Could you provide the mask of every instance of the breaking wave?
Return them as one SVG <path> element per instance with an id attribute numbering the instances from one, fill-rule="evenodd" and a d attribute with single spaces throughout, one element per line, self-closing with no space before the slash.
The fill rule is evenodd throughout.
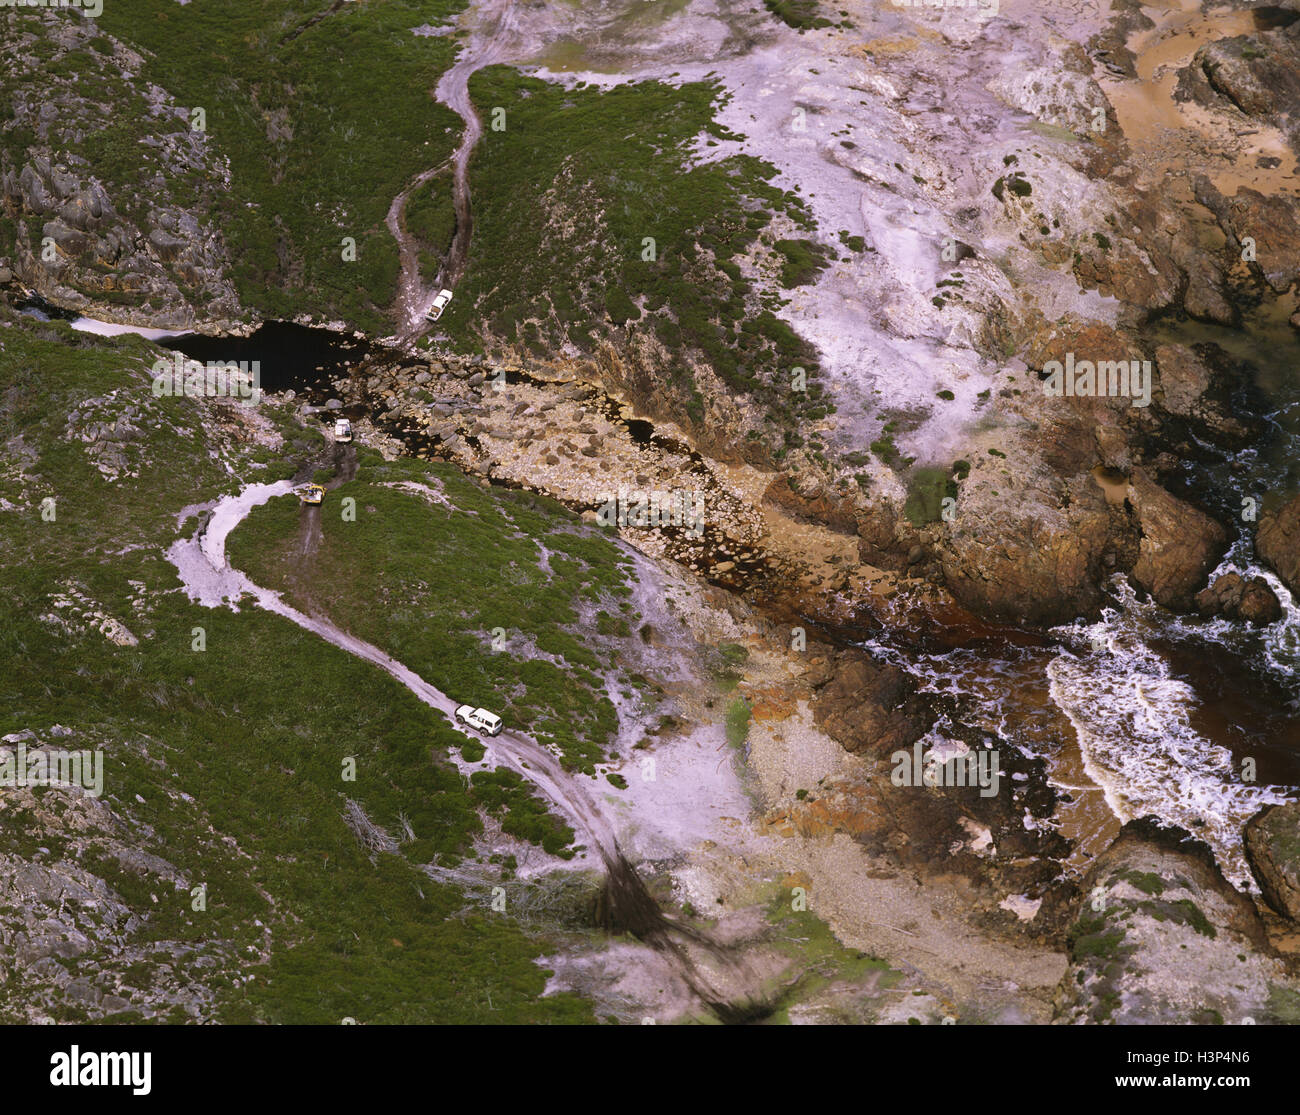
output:
<path id="1" fill-rule="evenodd" d="M 1256 889 L 1242 850 L 1241 831 L 1249 817 L 1264 806 L 1290 800 L 1280 790 L 1244 781 L 1230 751 L 1196 732 L 1190 719 L 1200 700 L 1191 685 L 1174 676 L 1167 660 L 1146 643 L 1148 635 L 1180 633 L 1220 643 L 1237 640 L 1241 627 L 1224 621 L 1195 623 L 1139 600 L 1122 577 L 1112 583 L 1117 602 L 1094 624 L 1076 624 L 1054 630 L 1070 644 L 1047 667 L 1052 699 L 1075 728 L 1086 772 L 1101 789 L 1112 812 L 1123 822 L 1149 813 L 1183 827 L 1211 846 L 1226 876 L 1239 887 Z M 1282 585 L 1269 578 L 1287 613 L 1262 636 L 1262 658 L 1293 682 L 1294 647 L 1300 634 L 1300 613 Z M 1265 574 L 1246 564 L 1237 570 L 1248 576 Z M 1225 562 L 1219 573 L 1234 569 Z"/>

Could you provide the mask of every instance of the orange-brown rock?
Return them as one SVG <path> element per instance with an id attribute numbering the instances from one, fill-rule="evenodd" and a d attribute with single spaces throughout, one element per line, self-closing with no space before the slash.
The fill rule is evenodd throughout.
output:
<path id="1" fill-rule="evenodd" d="M 857 529 L 857 517 L 852 501 L 841 499 L 823 486 L 806 493 L 798 489 L 787 475 L 780 475 L 764 490 L 763 503 L 775 505 L 794 517 L 807 521 L 820 523 L 842 533 L 855 533 Z"/>
<path id="2" fill-rule="evenodd" d="M 879 757 L 908 746 L 928 730 L 932 721 L 910 678 L 894 666 L 870 661 L 862 656 L 842 657 L 831 679 L 816 696 L 812 706 L 816 723 L 850 752 Z"/>
<path id="3" fill-rule="evenodd" d="M 1258 554 L 1278 575 L 1293 593 L 1300 592 L 1300 496 L 1296 496 L 1279 510 L 1265 513 L 1261 516 L 1256 535 L 1256 549 Z"/>
<path id="4" fill-rule="evenodd" d="M 1128 499 L 1136 514 L 1141 532 L 1138 560 L 1131 572 L 1134 579 L 1162 605 L 1175 610 L 1188 611 L 1194 607 L 1195 595 L 1227 550 L 1227 534 L 1222 526 L 1205 513 L 1165 491 L 1153 482 L 1142 469 L 1136 469 L 1131 479 Z"/>

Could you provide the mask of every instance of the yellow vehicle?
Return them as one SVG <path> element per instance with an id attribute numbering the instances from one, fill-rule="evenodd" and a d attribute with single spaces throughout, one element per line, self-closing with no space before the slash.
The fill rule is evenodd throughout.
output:
<path id="1" fill-rule="evenodd" d="M 319 505 L 322 501 L 326 489 L 321 485 L 312 483 L 297 489 L 297 493 L 303 504 L 314 505 Z"/>

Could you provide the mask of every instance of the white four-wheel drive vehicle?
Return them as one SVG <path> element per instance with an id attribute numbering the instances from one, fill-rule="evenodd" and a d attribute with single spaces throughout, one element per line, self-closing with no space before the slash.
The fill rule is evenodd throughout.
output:
<path id="1" fill-rule="evenodd" d="M 456 708 L 454 715 L 457 722 L 476 729 L 481 733 L 488 736 L 496 736 L 502 731 L 503 723 L 500 717 L 482 708 L 478 708 L 468 705 L 461 705 Z"/>
<path id="2" fill-rule="evenodd" d="M 452 297 L 453 292 L 445 288 L 439 291 L 426 315 L 427 320 L 432 322 L 438 320 Z"/>
<path id="3" fill-rule="evenodd" d="M 338 418 L 334 424 L 334 437 L 337 442 L 350 442 L 352 439 L 352 428 L 350 422 L 347 418 Z"/>

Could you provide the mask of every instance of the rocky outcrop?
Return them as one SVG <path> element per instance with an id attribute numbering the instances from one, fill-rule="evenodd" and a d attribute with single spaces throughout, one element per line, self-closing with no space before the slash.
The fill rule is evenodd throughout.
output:
<path id="1" fill-rule="evenodd" d="M 1085 51 L 1075 43 L 1053 37 L 1048 51 L 1033 65 L 1010 66 L 986 87 L 1005 103 L 1037 119 L 1082 135 L 1088 135 L 1098 130 L 1095 124 L 1098 112 L 1104 118 L 1110 109 L 1104 94 L 1093 78 L 1093 65 Z"/>
<path id="2" fill-rule="evenodd" d="M 910 746 L 928 730 L 932 720 L 909 677 L 892 665 L 872 662 L 861 655 L 837 659 L 812 706 L 816 723 L 850 752 L 883 758 L 896 750 Z"/>
<path id="3" fill-rule="evenodd" d="M 917 533 L 890 500 L 875 500 L 858 512 L 857 521 L 859 559 L 865 563 L 885 570 L 902 571 L 907 567 L 909 554 L 916 543 Z"/>
<path id="4" fill-rule="evenodd" d="M 963 607 L 984 618 L 1040 625 L 1056 624 L 1093 611 L 1101 601 L 1100 583 L 1111 573 L 1129 565 L 1137 549 L 1129 517 L 1120 509 L 1108 506 L 1100 489 L 1086 470 L 1096 462 L 1096 447 L 1085 426 L 1068 406 L 1042 422 L 1035 442 L 1013 448 L 1010 460 L 976 456 L 973 471 L 961 482 L 952 522 L 941 523 L 933 544 L 946 587 Z"/>
<path id="5" fill-rule="evenodd" d="M 1195 181 L 1195 192 L 1198 201 L 1212 211 L 1236 253 L 1245 253 L 1246 262 L 1252 272 L 1264 280 L 1275 293 L 1282 294 L 1300 278 L 1300 199 L 1281 195 L 1269 196 L 1243 186 L 1231 197 L 1224 196 L 1203 176 Z"/>
<path id="6" fill-rule="evenodd" d="M 1127 823 L 1112 845 L 1099 856 L 1083 881 L 1078 917 L 1068 935 L 1069 966 L 1055 997 L 1056 1021 L 1066 1023 L 1162 1024 L 1264 1024 L 1280 1021 L 1285 1002 L 1295 1000 L 1295 987 L 1281 964 L 1270 952 L 1255 904 L 1225 881 L 1209 848 L 1177 827 L 1164 827 L 1152 817 Z"/>
<path id="7" fill-rule="evenodd" d="M 168 904 L 188 904 L 191 879 L 166 859 L 147 850 L 157 843 L 149 827 L 134 820 L 125 808 L 72 787 L 8 787 L 0 800 L 0 884 L 0 1021 L 30 1024 L 63 1021 L 135 1020 L 206 1021 L 214 1017 L 217 992 L 210 982 L 213 967 L 229 968 L 240 962 L 230 941 L 193 942 L 185 932 L 168 932 Z M 48 747 L 82 747 L 69 730 L 55 724 L 44 743 L 28 730 L 0 739 L 0 759 L 12 763 L 20 745 L 30 754 Z M 141 887 L 153 900 L 132 900 Z"/>
<path id="8" fill-rule="evenodd" d="M 1161 393 L 1160 406 L 1170 415 L 1185 420 L 1197 435 L 1226 446 L 1241 447 L 1258 431 L 1260 424 L 1257 420 L 1244 420 L 1232 412 L 1231 397 L 1233 392 L 1246 386 L 1242 377 L 1232 365 L 1227 353 L 1214 343 L 1189 346 L 1175 344 L 1159 346 L 1155 354 Z"/>
<path id="9" fill-rule="evenodd" d="M 1248 116 L 1272 120 L 1290 129 L 1293 137 L 1297 135 L 1293 107 L 1300 98 L 1300 29 L 1295 22 L 1297 13 L 1278 7 L 1262 8 L 1255 18 L 1262 30 L 1256 34 L 1219 39 L 1200 48 L 1180 83 L 1199 103 L 1220 106 L 1226 101 Z"/>
<path id="10" fill-rule="evenodd" d="M 1244 833 L 1246 854 L 1253 873 L 1268 904 L 1280 914 L 1294 921 L 1300 921 L 1300 804 L 1267 806 L 1249 820 Z"/>
<path id="11" fill-rule="evenodd" d="M 941 559 L 947 586 L 960 603 L 979 614 L 1027 623 L 1050 624 L 1093 610 L 1101 597 L 1097 586 L 1104 572 L 1103 558 L 1111 539 L 1110 515 L 1099 502 L 1075 515 L 1055 509 L 1041 517 L 1034 506 L 1003 506 L 988 512 L 996 521 L 983 530 L 962 524 L 963 530 L 953 532 Z"/>
<path id="12" fill-rule="evenodd" d="M 1196 595 L 1196 609 L 1203 615 L 1218 615 L 1230 619 L 1237 619 L 1258 625 L 1265 625 L 1276 621 L 1282 614 L 1281 604 L 1266 580 L 1260 576 L 1246 579 L 1235 573 L 1229 573 L 1215 579 L 1213 583 Z"/>
<path id="13" fill-rule="evenodd" d="M 852 501 L 839 496 L 818 482 L 806 483 L 799 478 L 781 475 L 771 483 L 764 493 L 762 502 L 772 504 L 799 519 L 824 524 L 839 532 L 853 534 L 857 528 L 857 517 Z"/>
<path id="14" fill-rule="evenodd" d="M 28 24 L 42 39 L 36 44 L 6 44 L 13 107 L 0 126 L 0 218 L 13 232 L 12 242 L 0 247 L 16 279 L 52 302 L 94 316 L 143 325 L 232 327 L 242 313 L 229 275 L 231 262 L 221 231 L 204 215 L 213 212 L 230 173 L 203 132 L 190 127 L 187 113 L 163 90 L 139 80 L 143 59 L 100 34 L 93 22 L 58 17 Z M 115 117 L 130 111 L 132 135 L 129 154 L 119 152 Z"/>
<path id="15" fill-rule="evenodd" d="M 1260 519 L 1256 535 L 1256 549 L 1260 558 L 1273 569 L 1293 593 L 1300 593 L 1300 496 L 1296 496 L 1278 510 L 1265 512 Z"/>
<path id="16" fill-rule="evenodd" d="M 1154 483 L 1142 469 L 1136 469 L 1131 479 L 1128 498 L 1135 512 L 1141 531 L 1138 560 L 1131 571 L 1133 578 L 1163 606 L 1178 611 L 1190 611 L 1195 605 L 1195 595 L 1226 551 L 1228 542 L 1225 529 L 1209 516 L 1167 492 Z"/>

